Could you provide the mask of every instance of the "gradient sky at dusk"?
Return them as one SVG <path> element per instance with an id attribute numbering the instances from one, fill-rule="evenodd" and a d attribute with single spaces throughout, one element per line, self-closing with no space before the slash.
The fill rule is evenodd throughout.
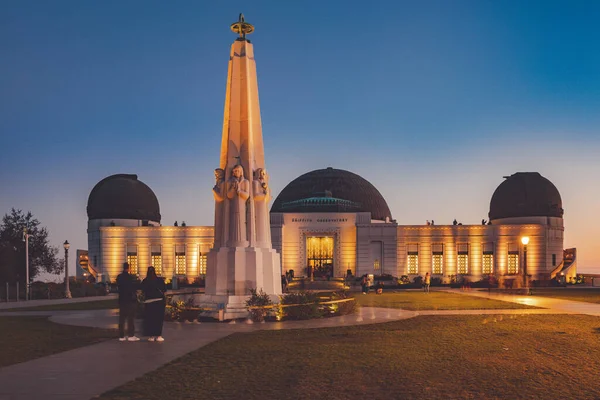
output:
<path id="1" fill-rule="evenodd" d="M 449 224 L 455 218 L 464 224 L 478 224 L 487 216 L 490 198 L 504 176 L 520 171 L 537 171 L 558 186 L 565 211 L 565 247 L 578 247 L 579 272 L 600 272 L 600 50 L 600 1 L 297 1 L 177 1 L 37 1 L 15 0 L 0 4 L 0 212 L 3 216 L 12 207 L 31 211 L 49 230 L 53 246 L 69 239 L 73 249 L 87 248 L 87 198 L 95 183 L 114 173 L 134 173 L 157 193 L 165 226 L 184 219 L 188 225 L 213 225 L 213 169 L 218 166 L 229 47 L 236 36 L 228 30 L 241 11 L 257 30 L 249 37 L 255 45 L 266 157 L 274 195 L 299 174 L 328 166 L 353 171 L 373 183 L 385 197 L 398 224 L 422 224 L 433 218 L 438 225 Z"/>

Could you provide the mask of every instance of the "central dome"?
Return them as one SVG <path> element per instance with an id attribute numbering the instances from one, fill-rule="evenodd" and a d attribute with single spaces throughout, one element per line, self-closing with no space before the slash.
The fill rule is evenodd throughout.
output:
<path id="1" fill-rule="evenodd" d="M 379 220 L 392 219 L 391 213 L 385 200 L 378 190 L 369 182 L 358 175 L 351 172 L 330 167 L 325 169 L 315 170 L 302 175 L 291 182 L 285 187 L 274 201 L 271 212 L 370 212 L 372 219 Z"/>

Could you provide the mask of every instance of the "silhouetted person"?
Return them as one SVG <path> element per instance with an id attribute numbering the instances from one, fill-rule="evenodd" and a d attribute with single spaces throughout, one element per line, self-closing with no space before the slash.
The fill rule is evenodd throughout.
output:
<path id="1" fill-rule="evenodd" d="M 453 225 L 457 225 L 458 223 L 456 219 L 453 220 Z"/>
<path id="2" fill-rule="evenodd" d="M 435 225 L 434 220 L 431 220 L 431 225 Z"/>
<path id="3" fill-rule="evenodd" d="M 135 334 L 134 318 L 137 305 L 137 286 L 129 273 L 129 267 L 128 263 L 123 263 L 123 272 L 117 276 L 119 312 L 119 340 L 123 341 L 127 340 L 132 341 L 136 341 L 140 340 Z M 127 324 L 127 335 L 125 335 L 125 324 Z"/>
<path id="4" fill-rule="evenodd" d="M 166 304 L 165 299 L 166 286 L 163 278 L 157 276 L 154 267 L 150 266 L 148 269 L 146 278 L 142 282 L 142 289 L 145 295 L 144 308 L 144 335 L 149 336 L 148 341 L 165 341 L 162 336 L 165 308 Z"/>

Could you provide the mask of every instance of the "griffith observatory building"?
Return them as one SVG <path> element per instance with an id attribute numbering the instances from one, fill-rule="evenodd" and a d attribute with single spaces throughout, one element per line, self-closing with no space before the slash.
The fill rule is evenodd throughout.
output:
<path id="1" fill-rule="evenodd" d="M 524 237 L 528 237 L 527 252 L 527 273 L 533 279 L 549 279 L 557 274 L 575 275 L 576 262 L 563 256 L 563 237 L 564 231 L 562 202 L 558 190 L 548 179 L 535 172 L 518 172 L 505 179 L 491 196 L 488 225 L 401 225 L 396 222 L 384 198 L 372 184 L 355 173 L 333 168 L 327 168 L 309 172 L 293 180 L 279 193 L 270 210 L 270 225 L 273 248 L 280 254 L 282 273 L 293 270 L 295 276 L 307 275 L 309 265 L 315 273 L 331 274 L 335 277 L 344 277 L 349 269 L 353 275 L 376 274 L 406 275 L 411 279 L 427 272 L 448 282 L 453 274 L 475 281 L 489 275 L 518 277 L 523 273 Z M 87 206 L 88 222 L 88 269 L 103 280 L 115 280 L 125 262 L 129 262 L 131 271 L 144 276 L 147 266 L 153 265 L 162 276 L 192 279 L 206 274 L 207 256 L 214 240 L 213 226 L 162 226 L 158 199 L 150 188 L 135 175 L 117 174 L 101 180 L 90 193 Z"/>

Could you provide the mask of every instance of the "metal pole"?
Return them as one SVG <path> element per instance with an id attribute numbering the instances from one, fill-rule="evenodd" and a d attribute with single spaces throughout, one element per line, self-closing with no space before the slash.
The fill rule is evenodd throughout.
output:
<path id="1" fill-rule="evenodd" d="M 6 300 L 8 304 L 9 301 L 9 284 L 10 283 L 6 282 Z"/>
<path id="2" fill-rule="evenodd" d="M 524 245 L 524 262 L 523 266 L 524 278 L 524 286 L 526 289 L 528 285 L 527 278 L 527 245 Z"/>
<path id="3" fill-rule="evenodd" d="M 28 243 L 29 235 L 27 232 L 26 228 L 24 228 L 25 244 L 26 269 L 26 283 L 25 300 L 29 300 L 29 260 Z"/>
<path id="4" fill-rule="evenodd" d="M 16 285 L 16 300 L 18 303 L 19 299 L 19 283 L 17 280 Z"/>
<path id="5" fill-rule="evenodd" d="M 72 298 L 69 285 L 68 264 L 68 247 L 65 247 L 65 298 Z"/>

